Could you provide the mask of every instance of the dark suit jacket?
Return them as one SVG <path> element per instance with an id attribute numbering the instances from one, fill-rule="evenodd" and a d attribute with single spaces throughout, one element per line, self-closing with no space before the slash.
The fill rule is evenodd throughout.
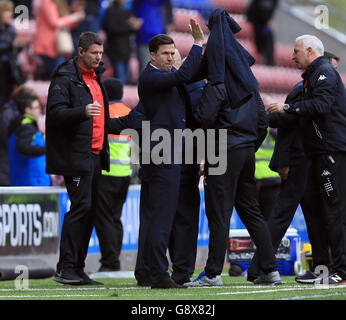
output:
<path id="1" fill-rule="evenodd" d="M 278 132 L 273 154 L 269 167 L 274 171 L 282 167 L 290 167 L 300 163 L 305 156 L 302 143 L 299 125 L 299 119 L 296 115 L 288 114 L 270 114 L 270 121 L 269 123 L 270 127 L 274 127 L 278 128 Z M 302 82 L 299 82 L 287 96 L 285 103 L 291 104 L 301 100 L 302 91 L 303 89 Z"/>
<path id="2" fill-rule="evenodd" d="M 143 105 L 143 109 L 146 116 L 146 119 L 150 121 L 150 133 L 156 129 L 161 128 L 165 129 L 172 133 L 174 129 L 186 129 L 187 112 L 192 115 L 190 100 L 187 92 L 183 84 L 194 80 L 198 75 L 201 58 L 202 48 L 198 46 L 194 45 L 191 50 L 186 60 L 178 70 L 173 72 L 164 72 L 155 68 L 149 63 L 142 72 L 139 78 L 138 88 L 139 98 Z M 150 152 L 154 146 L 157 142 L 150 144 Z M 143 144 L 143 152 L 148 152 Z"/>
<path id="3" fill-rule="evenodd" d="M 151 120 L 151 126 L 156 128 L 183 129 L 186 127 L 186 112 L 185 108 L 190 106 L 187 92 L 182 83 L 191 82 L 197 76 L 201 59 L 202 48 L 198 46 L 194 45 L 191 50 L 186 60 L 178 70 L 173 72 L 164 72 L 155 68 L 149 63 L 142 72 L 139 78 L 138 87 L 139 98 L 143 105 L 144 112 L 148 120 Z"/>

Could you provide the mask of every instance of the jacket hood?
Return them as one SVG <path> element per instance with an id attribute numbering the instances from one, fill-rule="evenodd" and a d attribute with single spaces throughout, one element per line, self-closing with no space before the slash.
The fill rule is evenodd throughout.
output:
<path id="1" fill-rule="evenodd" d="M 208 27 L 210 31 L 214 25 L 223 23 L 224 20 L 228 23 L 231 30 L 233 34 L 235 34 L 241 31 L 241 28 L 237 22 L 230 16 L 226 10 L 219 8 L 213 11 L 210 16 L 208 22 Z"/>
<path id="2" fill-rule="evenodd" d="M 23 124 L 23 122 L 24 119 L 30 120 L 24 124 L 28 124 L 29 123 L 37 127 L 37 120 L 35 119 L 31 116 L 26 114 L 22 115 L 23 114 L 18 114 L 17 116 L 12 119 L 10 123 L 8 128 L 8 132 L 9 136 L 14 132 L 15 132 L 18 127 Z"/>

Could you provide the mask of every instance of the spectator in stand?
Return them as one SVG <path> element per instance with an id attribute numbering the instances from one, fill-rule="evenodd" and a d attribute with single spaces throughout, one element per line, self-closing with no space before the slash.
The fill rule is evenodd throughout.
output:
<path id="1" fill-rule="evenodd" d="M 84 32 L 91 32 L 98 33 L 100 29 L 100 22 L 99 18 L 100 12 L 100 0 L 69 0 L 69 3 L 71 3 L 70 9 L 74 12 L 79 11 L 83 9 L 85 12 L 85 17 L 76 27 L 72 29 L 72 33 L 75 50 L 75 55 L 78 55 L 78 42 L 80 34 Z"/>
<path id="2" fill-rule="evenodd" d="M 12 120 L 19 115 L 18 106 L 22 101 L 24 101 L 33 96 L 36 97 L 36 92 L 31 87 L 21 86 L 12 93 L 11 100 L 0 108 L 0 186 L 10 186 L 10 182 L 8 166 L 8 151 L 9 125 Z"/>
<path id="3" fill-rule="evenodd" d="M 133 0 L 132 6 L 132 10 L 135 16 L 143 20 L 143 23 L 141 27 L 137 32 L 136 37 L 137 53 L 137 57 L 139 61 L 139 71 L 142 71 L 150 60 L 150 56 L 148 46 L 150 40 L 156 35 L 165 33 L 165 25 L 164 10 L 163 10 L 165 3 L 169 0 Z"/>
<path id="4" fill-rule="evenodd" d="M 82 10 L 69 14 L 69 8 L 66 0 L 42 0 L 37 13 L 37 30 L 40 31 L 35 33 L 33 45 L 35 54 L 39 54 L 42 59 L 46 69 L 46 78 L 50 80 L 57 66 L 65 60 L 65 56 L 58 52 L 57 41 L 57 33 L 59 29 L 64 28 L 70 29 L 74 27 L 85 18 L 85 14 Z"/>
<path id="5" fill-rule="evenodd" d="M 15 86 L 21 84 L 23 81 L 17 58 L 18 49 L 21 45 L 21 40 L 16 37 L 16 33 L 14 28 L 11 24 L 14 10 L 14 6 L 12 2 L 7 0 L 0 1 L 0 89 L 1 87 L 0 96 L 0 108 L 8 101 Z"/>
<path id="6" fill-rule="evenodd" d="M 123 235 L 123 226 L 121 221 L 121 217 L 123 205 L 126 199 L 129 186 L 131 173 L 130 154 L 130 136 L 110 134 L 108 137 L 110 154 L 110 172 L 103 170 L 99 179 L 97 203 L 95 218 L 95 227 L 100 244 L 101 254 L 101 266 L 98 272 L 108 272 L 119 271 L 121 267 L 119 257 L 121 252 Z M 109 110 L 110 118 L 115 118 L 128 115 L 131 109 L 122 102 L 123 90 L 123 84 L 119 79 L 113 78 L 104 80 L 103 84 L 109 99 Z"/>
<path id="7" fill-rule="evenodd" d="M 37 93 L 29 89 L 22 89 L 21 96 L 17 98 L 17 105 L 20 114 L 12 120 L 9 129 L 10 136 L 8 146 L 8 153 L 10 180 L 10 186 L 51 186 L 50 176 L 45 171 L 45 165 L 46 161 L 45 152 L 45 142 L 43 133 L 39 131 L 37 121 L 41 114 L 41 108 Z"/>
<path id="8" fill-rule="evenodd" d="M 255 36 L 255 42 L 258 52 L 262 54 L 262 63 L 268 65 L 275 65 L 274 52 L 274 41 L 275 41 L 272 29 L 270 22 L 274 14 L 278 1 L 276 0 L 252 0 L 252 1 L 248 8 L 247 12 L 247 16 L 248 20 L 253 24 Z"/>
<path id="9" fill-rule="evenodd" d="M 141 26 L 144 20 L 132 16 L 131 11 L 124 7 L 125 0 L 115 0 L 107 10 L 103 22 L 102 27 L 107 36 L 106 53 L 111 61 L 114 73 L 114 77 L 119 78 L 123 84 L 128 84 L 130 81 L 129 61 L 131 53 L 131 48 L 130 41 L 131 35 L 137 31 Z M 118 23 L 114 23 L 115 20 Z"/>

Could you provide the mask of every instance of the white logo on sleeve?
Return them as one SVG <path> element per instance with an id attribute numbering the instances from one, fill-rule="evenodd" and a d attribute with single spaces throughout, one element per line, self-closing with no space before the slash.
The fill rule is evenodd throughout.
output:
<path id="1" fill-rule="evenodd" d="M 328 78 L 324 75 L 320 75 L 318 79 L 318 81 L 327 79 Z"/>

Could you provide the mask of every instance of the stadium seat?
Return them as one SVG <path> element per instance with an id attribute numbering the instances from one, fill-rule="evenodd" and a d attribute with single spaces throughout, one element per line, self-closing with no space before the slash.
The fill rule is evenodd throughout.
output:
<path id="1" fill-rule="evenodd" d="M 248 5 L 246 0 L 212 0 L 213 4 L 214 4 L 215 8 L 223 8 L 231 13 L 237 13 L 242 14 L 246 12 Z"/>
<path id="2" fill-rule="evenodd" d="M 253 40 L 254 38 L 254 32 L 253 25 L 249 22 L 245 20 L 237 20 L 235 16 L 233 14 L 232 16 L 240 26 L 242 30 L 235 35 L 237 39 L 242 39 Z"/>
<path id="3" fill-rule="evenodd" d="M 49 84 L 50 86 L 50 81 L 39 81 L 29 80 L 24 83 L 24 85 L 25 85 L 32 88 L 36 90 L 39 96 L 39 98 L 41 105 L 43 109 L 43 113 L 45 113 L 46 103 L 47 103 Z"/>
<path id="4" fill-rule="evenodd" d="M 208 27 L 207 26 L 202 16 L 199 11 L 195 10 L 179 9 L 173 9 L 173 15 L 174 31 L 177 32 L 183 32 L 190 33 L 189 25 L 190 23 L 190 18 L 194 18 L 200 25 L 204 33 L 209 33 Z"/>
<path id="5" fill-rule="evenodd" d="M 138 82 L 139 74 L 139 62 L 136 56 L 132 56 L 129 61 L 129 66 L 131 74 L 131 81 L 132 83 L 136 83 Z"/>
<path id="6" fill-rule="evenodd" d="M 294 51 L 294 47 L 293 45 L 283 44 L 276 44 L 275 47 L 275 61 L 276 65 L 281 66 L 292 68 L 296 68 L 296 64 L 295 63 L 292 59 L 293 49 Z"/>
<path id="7" fill-rule="evenodd" d="M 169 34 L 173 39 L 175 43 L 176 47 L 179 51 L 182 57 L 183 58 L 187 56 L 192 46 L 194 41 L 193 38 L 190 33 L 173 32 Z M 207 35 L 205 38 L 205 41 L 207 41 Z"/>
<path id="8" fill-rule="evenodd" d="M 284 94 L 288 94 L 293 88 L 295 84 L 302 80 L 301 75 L 301 71 L 296 69 L 280 67 L 275 67 L 260 65 L 253 65 L 252 70 L 259 83 L 259 88 L 261 92 L 269 93 Z"/>

